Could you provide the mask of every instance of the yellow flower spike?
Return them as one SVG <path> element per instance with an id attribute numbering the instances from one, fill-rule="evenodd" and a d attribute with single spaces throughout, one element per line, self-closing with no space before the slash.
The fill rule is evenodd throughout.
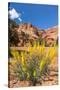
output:
<path id="1" fill-rule="evenodd" d="M 36 41 L 34 41 L 34 50 L 36 47 Z"/>
<path id="2" fill-rule="evenodd" d="M 41 53 L 41 45 L 39 48 L 39 52 Z"/>
<path id="3" fill-rule="evenodd" d="M 20 59 L 20 55 L 19 55 L 18 51 L 12 50 L 11 53 L 13 55 L 14 59 L 19 60 Z"/>
<path id="4" fill-rule="evenodd" d="M 56 55 L 56 47 L 50 47 L 48 51 L 48 56 L 50 59 L 52 64 L 53 59 Z"/>
<path id="5" fill-rule="evenodd" d="M 29 47 L 29 52 L 31 56 L 33 51 L 32 47 Z"/>
<path id="6" fill-rule="evenodd" d="M 41 48 L 40 47 L 40 45 L 38 41 L 37 49 Z"/>
<path id="7" fill-rule="evenodd" d="M 33 76 L 36 76 L 36 71 L 34 69 Z"/>
<path id="8" fill-rule="evenodd" d="M 24 66 L 24 55 L 22 51 L 21 54 L 22 63 Z"/>
<path id="9" fill-rule="evenodd" d="M 41 60 L 40 65 L 40 73 L 43 69 L 45 64 L 45 60 L 43 60 L 45 59 Z"/>
<path id="10" fill-rule="evenodd" d="M 21 52 L 21 57 L 22 61 L 23 71 L 26 71 L 25 61 L 24 57 L 25 59 L 24 54 L 25 53 Z"/>
<path id="11" fill-rule="evenodd" d="M 27 79 L 28 79 L 30 75 L 29 74 L 27 71 Z"/>
<path id="12" fill-rule="evenodd" d="M 45 46 L 41 46 L 41 53 L 42 55 L 44 51 L 45 53 Z"/>
<path id="13" fill-rule="evenodd" d="M 16 57 L 18 61 L 20 58 L 20 56 L 17 50 L 16 53 Z"/>

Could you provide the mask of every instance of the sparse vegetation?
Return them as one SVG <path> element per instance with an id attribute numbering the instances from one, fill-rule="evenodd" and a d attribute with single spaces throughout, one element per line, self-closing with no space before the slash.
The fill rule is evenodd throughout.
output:
<path id="1" fill-rule="evenodd" d="M 43 77 L 48 74 L 49 69 L 49 65 L 50 65 L 54 57 L 56 56 L 57 52 L 56 53 L 57 47 L 55 46 L 56 47 L 51 47 L 47 49 L 44 45 L 45 44 L 41 45 L 43 46 L 39 45 L 39 41 L 36 45 L 36 42 L 34 42 L 34 46 L 32 48 L 30 43 L 30 46 L 28 48 L 28 52 L 25 52 L 21 51 L 20 53 L 17 51 L 11 51 L 11 53 L 13 56 L 13 60 L 10 61 L 10 65 L 15 68 L 13 68 L 13 74 L 14 72 L 17 76 L 19 80 L 28 80 L 33 82 L 31 83 L 35 86 L 39 79 L 41 84 L 42 77 Z"/>

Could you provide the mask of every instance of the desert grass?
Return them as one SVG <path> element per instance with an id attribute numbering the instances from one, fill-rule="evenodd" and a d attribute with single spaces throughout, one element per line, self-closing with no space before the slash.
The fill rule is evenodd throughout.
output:
<path id="1" fill-rule="evenodd" d="M 53 47 L 45 47 L 45 45 L 44 44 L 40 45 L 38 41 L 37 45 L 35 41 L 33 46 L 32 48 L 31 43 L 28 48 L 28 52 L 26 51 L 22 51 L 18 52 L 17 50 L 11 50 L 11 54 L 13 55 L 13 59 L 9 61 L 10 69 L 10 74 L 13 73 L 17 76 L 17 78 L 21 81 L 27 80 L 32 81 L 32 85 L 33 83 L 34 87 L 39 79 L 41 83 L 42 77 L 43 77 L 47 75 L 49 71 L 49 65 L 54 61 L 54 57 L 58 56 L 57 55 L 57 46 L 56 45 Z"/>

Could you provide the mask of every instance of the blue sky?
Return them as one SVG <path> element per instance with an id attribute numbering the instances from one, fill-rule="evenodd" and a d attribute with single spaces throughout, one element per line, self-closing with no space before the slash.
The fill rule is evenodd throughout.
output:
<path id="1" fill-rule="evenodd" d="M 13 8 L 20 14 L 21 22 L 17 19 L 15 19 L 18 24 L 21 23 L 31 23 L 39 28 L 46 29 L 52 27 L 56 25 L 58 25 L 58 6 L 54 5 L 50 5 L 36 4 L 31 4 L 17 3 L 10 3 L 10 7 Z"/>

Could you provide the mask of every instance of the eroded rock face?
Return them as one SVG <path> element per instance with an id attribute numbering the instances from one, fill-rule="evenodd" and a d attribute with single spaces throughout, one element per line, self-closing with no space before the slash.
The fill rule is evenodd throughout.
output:
<path id="1" fill-rule="evenodd" d="M 22 23 L 24 24 L 20 24 L 18 29 L 15 30 L 17 31 L 20 42 L 19 41 L 18 46 L 24 46 L 25 44 L 30 42 L 30 41 L 34 42 L 32 41 L 39 38 L 38 35 L 39 35 L 38 30 L 36 27 L 32 26 L 32 24 L 28 23 Z"/>
<path id="2" fill-rule="evenodd" d="M 47 44 L 53 45 L 58 39 L 58 27 L 56 26 L 53 27 L 46 30 L 44 31 L 46 31 L 43 35 L 42 37 L 47 41 Z"/>
<path id="3" fill-rule="evenodd" d="M 32 36 L 36 36 L 37 39 L 38 37 L 38 29 L 35 27 L 31 25 L 33 24 L 26 23 L 24 24 L 19 25 L 19 28 L 17 30 L 18 33 L 24 32 L 24 33 L 29 35 Z"/>
<path id="4" fill-rule="evenodd" d="M 27 43 L 32 42 L 35 40 L 41 40 L 41 43 L 43 39 L 47 44 L 49 46 L 54 44 L 58 39 L 58 27 L 57 26 L 50 28 L 46 30 L 40 29 L 34 26 L 30 23 L 23 23 L 21 24 L 16 28 L 15 29 L 18 35 L 19 41 L 17 44 L 17 46 L 25 46 Z"/>

